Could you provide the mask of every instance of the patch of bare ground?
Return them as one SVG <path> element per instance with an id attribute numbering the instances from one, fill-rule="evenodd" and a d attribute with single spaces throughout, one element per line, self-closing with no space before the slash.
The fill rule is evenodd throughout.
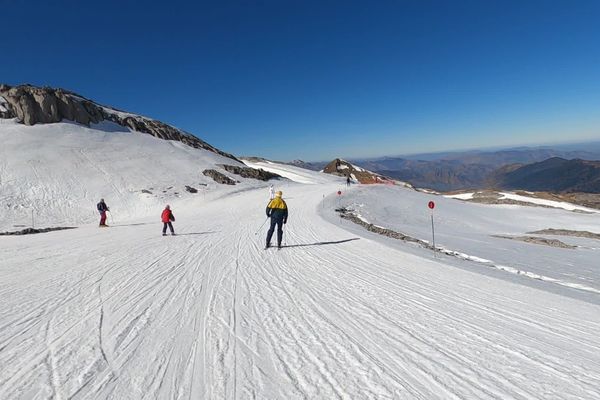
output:
<path id="1" fill-rule="evenodd" d="M 346 208 L 342 207 L 334 210 L 339 213 L 341 218 L 348 220 L 364 227 L 369 231 L 374 233 L 403 241 L 416 243 L 424 247 L 432 249 L 434 247 L 425 241 L 415 238 L 405 234 L 371 224 L 364 221 L 357 216 L 353 210 Z"/>
<path id="2" fill-rule="evenodd" d="M 600 209 L 600 194 L 588 193 L 557 193 L 541 192 L 515 191 L 514 193 L 522 196 L 540 199 L 549 200 L 560 202 L 564 202 L 595 209 Z M 529 206 L 551 208 L 556 208 L 551 206 L 524 201 L 502 198 L 498 191 L 492 190 L 481 190 L 474 193 L 472 198 L 465 201 L 483 204 L 503 204 Z M 468 191 L 452 191 L 444 194 L 453 194 L 468 193 Z M 590 212 L 580 210 L 574 210 L 572 211 L 586 214 Z"/>
<path id="3" fill-rule="evenodd" d="M 515 191 L 515 194 L 535 198 L 569 203 L 590 208 L 600 209 L 600 194 L 594 193 L 585 193 L 581 192 L 565 193 L 536 192 L 523 191 Z"/>
<path id="4" fill-rule="evenodd" d="M 503 204 L 512 205 L 517 205 L 534 207 L 555 208 L 550 206 L 546 205 L 523 201 L 505 198 L 500 198 L 500 195 L 497 193 L 481 195 L 478 196 L 479 193 L 476 193 L 471 199 L 465 200 L 471 202 L 483 204 L 500 205 L 505 205 Z"/>
<path id="5" fill-rule="evenodd" d="M 540 237 L 528 236 L 519 236 L 497 235 L 490 235 L 497 238 L 514 240 L 529 243 L 548 246 L 553 247 L 569 249 L 575 249 L 576 246 L 569 245 L 559 240 L 553 239 L 549 239 Z"/>
<path id="6" fill-rule="evenodd" d="M 562 194 L 557 195 L 564 201 L 575 204 L 587 207 L 596 209 L 600 209 L 600 194 L 596 193 L 566 193 Z"/>
<path id="7" fill-rule="evenodd" d="M 527 233 L 532 234 L 536 234 L 555 235 L 576 237 L 596 239 L 600 240 L 600 234 L 587 231 L 578 231 L 574 230 L 558 229 L 550 228 Z"/>
<path id="8" fill-rule="evenodd" d="M 28 228 L 18 231 L 6 232 L 0 232 L 0 235 L 5 236 L 20 235 L 24 235 L 44 233 L 61 230 L 74 229 L 76 229 L 76 227 L 54 227 L 50 228 L 44 228 L 40 229 Z"/>

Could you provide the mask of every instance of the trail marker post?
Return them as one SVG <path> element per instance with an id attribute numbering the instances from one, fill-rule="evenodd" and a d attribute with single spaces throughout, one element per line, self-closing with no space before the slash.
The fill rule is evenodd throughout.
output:
<path id="1" fill-rule="evenodd" d="M 342 191 L 340 190 L 337 191 L 338 199 L 338 211 L 341 207 L 341 199 Z M 339 211 L 340 219 L 340 223 L 343 223 L 343 220 L 341 211 Z"/>
<path id="2" fill-rule="evenodd" d="M 429 201 L 428 206 L 431 211 L 431 216 L 432 236 L 433 248 L 434 254 L 434 258 L 436 255 L 435 237 L 434 226 L 434 212 L 435 204 L 433 201 Z"/>

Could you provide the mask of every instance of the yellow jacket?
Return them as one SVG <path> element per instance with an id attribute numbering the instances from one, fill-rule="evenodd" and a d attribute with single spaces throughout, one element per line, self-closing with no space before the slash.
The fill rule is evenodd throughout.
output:
<path id="1" fill-rule="evenodd" d="M 266 209 L 266 213 L 267 217 L 271 217 L 273 220 L 282 221 L 283 223 L 287 223 L 288 214 L 288 210 L 287 205 L 284 200 L 280 197 L 276 197 L 270 201 Z"/>
<path id="2" fill-rule="evenodd" d="M 280 197 L 276 197 L 270 201 L 267 207 L 271 209 L 283 209 L 283 210 L 287 209 L 287 205 L 284 200 Z"/>

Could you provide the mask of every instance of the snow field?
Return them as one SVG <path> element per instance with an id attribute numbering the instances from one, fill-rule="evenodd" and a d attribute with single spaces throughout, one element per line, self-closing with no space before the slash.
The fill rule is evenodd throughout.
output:
<path id="1" fill-rule="evenodd" d="M 336 182 L 341 182 L 341 178 L 325 174 L 318 174 L 313 171 L 310 171 L 299 167 L 271 162 L 265 161 L 255 161 L 243 160 L 244 164 L 255 169 L 262 169 L 269 172 L 275 173 L 283 177 L 299 183 L 308 184 L 318 184 Z"/>
<path id="2" fill-rule="evenodd" d="M 158 218 L 139 220 L 102 230 L 92 226 L 23 238 L 2 238 L 0 283 L 0 337 L 0 398 L 148 398 L 393 399 L 506 398 L 593 399 L 600 397 L 600 306 L 448 266 L 435 260 L 412 255 L 347 231 L 343 225 L 326 222 L 315 212 L 322 207 L 322 192 L 335 192 L 337 185 L 287 185 L 283 191 L 291 211 L 283 250 L 262 250 L 266 228 L 254 235 L 263 219 L 267 191 L 262 188 L 227 194 L 216 201 L 201 203 L 193 198 L 175 208 L 177 237 L 161 237 Z"/>
<path id="3" fill-rule="evenodd" d="M 352 208 L 366 222 L 403 233 L 413 237 L 431 242 L 431 214 L 427 206 L 429 199 L 436 202 L 434 213 L 436 245 L 442 252 L 465 259 L 479 262 L 481 268 L 495 268 L 508 273 L 596 293 L 600 292 L 600 272 L 597 261 L 600 254 L 600 244 L 597 240 L 572 237 L 533 234 L 529 232 L 550 228 L 600 232 L 598 214 L 575 213 L 559 209 L 510 205 L 489 205 L 459 202 L 440 196 L 428 195 L 396 186 L 392 187 L 375 186 L 371 187 L 359 187 L 344 194 L 340 205 Z M 574 249 L 558 248 L 495 237 L 491 235 L 524 236 L 537 236 L 556 239 L 578 248 Z"/>
<path id="4" fill-rule="evenodd" d="M 202 174 L 203 170 L 221 164 L 240 165 L 235 161 L 205 150 L 195 149 L 178 142 L 161 140 L 148 135 L 129 131 L 113 123 L 105 122 L 89 128 L 72 123 L 26 126 L 5 119 L 0 130 L 0 231 L 17 230 L 18 226 L 31 226 L 32 211 L 36 227 L 57 226 L 75 226 L 99 220 L 95 205 L 104 197 L 116 220 L 147 217 L 168 203 L 195 197 L 212 198 L 228 191 L 235 191 L 260 185 L 255 182 L 250 183 L 234 175 L 241 183 L 233 187 L 222 188 L 216 193 L 216 182 Z M 199 194 L 189 194 L 185 189 L 186 184 L 199 190 Z M 141 191 L 150 190 L 150 194 Z"/>
<path id="5" fill-rule="evenodd" d="M 347 191 L 339 178 L 274 163 L 263 166 L 287 178 L 273 182 L 291 207 L 282 250 L 263 250 L 267 225 L 262 227 L 269 183 L 242 179 L 237 186 L 218 186 L 200 172 L 234 160 L 105 124 L 89 128 L 67 123 L 27 127 L 5 120 L 0 127 L 0 229 L 11 230 L 27 221 L 32 209 L 40 225 L 78 225 L 77 229 L 18 237 L 0 236 L 0 399 L 250 399 L 600 399 L 600 300 L 595 292 L 560 286 L 599 289 L 598 246 L 593 239 L 559 237 L 578 249 L 560 249 L 489 237 L 493 234 L 520 235 L 529 230 L 557 228 L 597 231 L 597 216 L 536 207 L 496 206 L 463 203 L 394 186 L 354 186 Z M 354 205 L 364 220 L 429 241 L 430 218 L 426 203 L 436 200 L 436 244 L 465 258 L 442 256 L 436 260 L 425 249 L 388 240 L 338 218 L 334 207 Z M 174 208 L 176 236 L 162 237 L 159 215 L 166 202 Z M 113 212 L 107 229 L 98 229 L 95 205 L 103 196 Z M 527 273 L 491 275 L 479 267 L 487 262 Z M 188 194 L 183 185 L 195 186 L 201 193 Z"/>

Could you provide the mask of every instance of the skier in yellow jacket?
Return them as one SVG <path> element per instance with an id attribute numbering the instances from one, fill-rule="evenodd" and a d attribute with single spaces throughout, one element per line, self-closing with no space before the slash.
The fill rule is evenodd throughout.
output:
<path id="1" fill-rule="evenodd" d="M 288 210 L 287 205 L 282 198 L 282 192 L 278 190 L 275 194 L 275 198 L 271 200 L 267 206 L 266 211 L 267 217 L 271 217 L 271 223 L 267 235 L 265 248 L 269 248 L 271 244 L 270 244 L 276 225 L 277 227 L 277 245 L 280 250 L 283 234 L 283 225 L 287 223 L 288 215 Z"/>

